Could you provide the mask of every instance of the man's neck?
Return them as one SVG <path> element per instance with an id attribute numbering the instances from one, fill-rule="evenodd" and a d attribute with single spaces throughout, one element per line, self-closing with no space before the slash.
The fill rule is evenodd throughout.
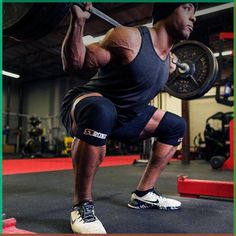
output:
<path id="1" fill-rule="evenodd" d="M 174 43 L 174 39 L 173 38 L 168 32 L 163 22 L 159 22 L 153 26 L 152 31 L 154 41 L 153 41 L 155 49 L 158 50 L 159 54 L 159 55 L 164 57 L 167 56 L 170 51 L 171 50 Z"/>

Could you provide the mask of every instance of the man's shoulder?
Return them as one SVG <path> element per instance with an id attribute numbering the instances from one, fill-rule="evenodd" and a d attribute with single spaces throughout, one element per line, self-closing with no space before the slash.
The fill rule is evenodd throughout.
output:
<path id="1" fill-rule="evenodd" d="M 114 28 L 113 32 L 114 36 L 125 37 L 132 37 L 136 36 L 136 37 L 140 35 L 140 33 L 137 27 L 133 27 L 121 26 L 122 27 L 118 27 Z"/>
<path id="2" fill-rule="evenodd" d="M 109 34 L 108 38 L 107 38 L 109 43 L 110 42 L 113 46 L 113 43 L 118 44 L 125 45 L 129 45 L 129 46 L 137 44 L 137 43 L 141 37 L 140 33 L 137 27 L 133 27 L 121 26 L 122 27 L 117 27 L 112 29 Z"/>
<path id="3" fill-rule="evenodd" d="M 136 27 L 122 26 L 117 27 L 113 28 L 114 32 L 126 32 L 133 33 L 138 32 L 138 28 Z"/>
<path id="4" fill-rule="evenodd" d="M 111 52 L 113 56 L 122 60 L 122 62 L 126 64 L 133 60 L 133 59 L 137 54 L 139 50 L 141 43 L 141 35 L 139 31 L 136 27 L 132 27 L 120 26 L 122 27 L 117 27 L 110 30 L 103 42 L 102 46 L 107 49 Z"/>

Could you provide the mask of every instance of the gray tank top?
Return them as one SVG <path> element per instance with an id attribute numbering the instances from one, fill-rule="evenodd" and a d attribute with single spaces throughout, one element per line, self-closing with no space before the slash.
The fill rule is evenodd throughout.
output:
<path id="1" fill-rule="evenodd" d="M 76 87 L 69 91 L 65 97 L 64 102 L 76 97 L 80 93 L 92 91 L 101 93 L 105 97 L 111 100 L 114 104 L 117 110 L 120 121 L 125 122 L 138 115 L 141 114 L 150 101 L 152 99 L 163 89 L 168 79 L 170 64 L 169 54 L 166 59 L 162 60 L 156 53 L 152 42 L 150 33 L 147 27 L 141 26 L 137 29 L 139 29 L 142 39 L 140 50 L 135 58 L 129 64 L 121 66 L 111 70 L 110 66 L 106 66 L 100 69 L 95 77 L 94 77 L 87 83 L 85 85 Z"/>

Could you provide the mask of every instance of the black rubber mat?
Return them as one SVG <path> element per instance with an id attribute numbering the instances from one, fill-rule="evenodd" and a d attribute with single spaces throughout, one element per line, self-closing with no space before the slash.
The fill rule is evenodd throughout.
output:
<path id="1" fill-rule="evenodd" d="M 222 171 L 214 172 L 205 164 L 201 163 L 197 165 L 185 166 L 178 163 L 173 163 L 167 167 L 158 183 L 158 188 L 165 194 L 182 202 L 182 209 L 177 211 L 143 210 L 134 210 L 127 207 L 130 194 L 134 189 L 144 168 L 144 165 L 113 167 L 105 167 L 100 169 L 96 177 L 94 191 L 95 209 L 97 217 L 102 221 L 108 233 L 233 233 L 233 201 L 184 198 L 178 197 L 176 185 L 176 176 L 181 173 L 187 174 L 192 178 L 226 180 L 231 180 L 233 175 L 232 172 Z M 7 214 L 7 218 L 14 217 L 17 221 L 17 227 L 23 229 L 39 233 L 72 233 L 69 224 L 69 217 L 71 208 L 72 194 L 72 171 L 58 171 L 52 172 L 3 176 L 3 212 Z"/>

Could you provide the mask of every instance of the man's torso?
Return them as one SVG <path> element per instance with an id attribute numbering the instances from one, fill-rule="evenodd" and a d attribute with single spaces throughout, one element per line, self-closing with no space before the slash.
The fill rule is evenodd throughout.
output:
<path id="1" fill-rule="evenodd" d="M 64 105 L 82 93 L 91 92 L 98 92 L 113 102 L 117 110 L 119 118 L 124 122 L 141 113 L 153 97 L 155 97 L 164 87 L 169 75 L 169 55 L 164 61 L 159 57 L 154 48 L 149 30 L 145 27 L 138 27 L 141 35 L 141 44 L 134 58 L 127 64 L 114 67 L 108 65 L 100 69 L 95 77 L 94 77 L 87 83 L 83 86 L 76 87 L 69 91 L 66 96 L 64 101 Z"/>

